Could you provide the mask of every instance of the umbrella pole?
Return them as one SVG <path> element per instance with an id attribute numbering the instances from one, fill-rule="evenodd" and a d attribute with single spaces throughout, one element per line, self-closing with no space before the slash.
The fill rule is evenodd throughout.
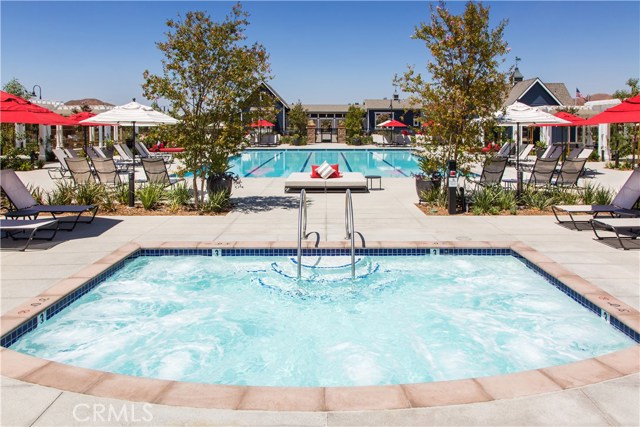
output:
<path id="1" fill-rule="evenodd" d="M 516 189 L 518 198 L 522 192 L 522 187 L 523 175 L 521 170 L 519 161 L 520 149 L 521 138 L 520 137 L 520 124 L 518 121 L 517 125 L 516 148 L 516 175 L 517 173 L 516 182 Z"/>
<path id="2" fill-rule="evenodd" d="M 129 173 L 129 196 L 128 203 L 129 207 L 135 207 L 135 170 L 136 148 L 135 144 L 136 140 L 136 134 L 135 121 L 132 123 L 133 139 L 133 145 L 132 149 L 133 159 L 132 169 Z"/>

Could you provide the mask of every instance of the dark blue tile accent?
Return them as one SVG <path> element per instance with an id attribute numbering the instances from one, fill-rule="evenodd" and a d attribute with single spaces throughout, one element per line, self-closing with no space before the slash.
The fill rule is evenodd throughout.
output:
<path id="1" fill-rule="evenodd" d="M 247 256 L 284 256 L 289 257 L 297 255 L 297 250 L 293 248 L 265 249 L 248 249 L 233 248 L 207 249 L 164 248 L 160 249 L 140 249 L 132 253 L 125 259 L 116 263 L 45 310 L 45 318 L 49 319 L 87 293 L 135 259 L 142 256 L 154 257 L 165 256 L 213 256 L 214 250 L 220 251 L 220 256 L 230 257 Z M 513 256 L 571 298 L 600 317 L 601 309 L 537 266 L 509 248 L 356 248 L 356 255 L 363 256 L 431 256 L 432 249 L 439 249 L 439 254 L 443 256 L 461 256 L 465 255 L 482 256 Z M 37 318 L 34 316 L 14 330 L 4 335 L 0 340 L 2 346 L 7 347 L 14 343 L 23 335 L 37 327 Z M 305 256 L 345 256 L 350 255 L 350 249 L 313 248 L 302 251 Z M 640 343 L 640 334 L 610 314 L 610 324 L 628 336 L 636 342 Z"/>

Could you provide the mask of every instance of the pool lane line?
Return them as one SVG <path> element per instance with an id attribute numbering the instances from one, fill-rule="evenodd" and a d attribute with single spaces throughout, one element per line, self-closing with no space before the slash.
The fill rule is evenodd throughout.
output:
<path id="1" fill-rule="evenodd" d="M 382 161 L 392 167 L 393 169 L 406 177 L 410 176 L 408 175 L 400 169 L 396 167 L 383 158 L 382 157 Z"/>
<path id="2" fill-rule="evenodd" d="M 305 169 L 313 153 L 314 152 L 310 152 L 305 161 L 301 169 L 300 168 L 300 172 L 304 172 Z"/>
<path id="3" fill-rule="evenodd" d="M 346 165 L 349 172 L 353 172 L 353 171 L 350 165 L 343 152 L 340 152 L 340 154 L 345 162 Z"/>
<path id="4" fill-rule="evenodd" d="M 249 176 L 261 168 L 268 163 L 272 161 L 280 154 L 282 154 L 282 151 L 275 154 L 275 155 L 261 164 L 250 171 L 244 175 L 244 177 L 248 177 Z"/>

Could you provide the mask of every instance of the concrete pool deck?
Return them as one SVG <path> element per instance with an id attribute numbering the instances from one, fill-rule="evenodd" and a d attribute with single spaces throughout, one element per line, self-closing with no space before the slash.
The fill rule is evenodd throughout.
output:
<path id="1" fill-rule="evenodd" d="M 2 399 L 0 421 L 4 425 L 322 425 L 639 425 L 640 375 L 634 374 L 588 386 L 524 397 L 517 397 L 480 403 L 380 411 L 292 412 L 206 409 L 147 404 L 90 396 L 37 385 L 2 377 Z M 180 242 L 195 241 L 208 242 L 257 241 L 294 242 L 297 229 L 297 196 L 283 193 L 284 178 L 244 180 L 243 187 L 233 191 L 237 207 L 231 214 L 219 217 L 99 217 L 92 225 L 80 225 L 73 233 L 60 233 L 53 242 L 34 242 L 26 253 L 11 251 L 12 242 L 3 238 L 0 255 L 2 287 L 1 304 L 3 314 L 99 260 L 127 243 Z M 383 190 L 353 195 L 356 227 L 370 241 L 520 241 L 636 309 L 640 308 L 640 250 L 623 251 L 593 240 L 593 232 L 576 232 L 557 225 L 553 216 L 450 217 L 426 216 L 415 205 L 416 197 L 412 179 L 383 179 Z M 344 233 L 344 194 L 309 194 L 309 231 L 319 231 L 324 242 L 342 241 Z M 631 172 L 609 172 L 598 180 L 612 187 L 619 187 Z M 27 182 L 38 182 L 42 170 L 19 174 Z"/>

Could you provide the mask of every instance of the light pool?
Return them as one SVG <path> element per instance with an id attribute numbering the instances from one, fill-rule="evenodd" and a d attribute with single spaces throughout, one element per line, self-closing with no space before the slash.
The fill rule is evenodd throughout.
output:
<path id="1" fill-rule="evenodd" d="M 311 166 L 326 161 L 331 164 L 338 164 L 341 171 L 360 172 L 364 175 L 379 175 L 383 177 L 409 177 L 413 173 L 418 173 L 419 169 L 416 157 L 411 150 L 403 149 L 372 150 L 366 149 L 252 149 L 230 159 L 231 171 L 243 178 L 278 177 L 285 177 L 294 172 L 311 172 Z"/>
<path id="2" fill-rule="evenodd" d="M 303 257 L 303 281 L 295 280 L 296 265 L 292 250 L 262 256 L 259 250 L 242 252 L 252 256 L 210 256 L 239 254 L 232 250 L 192 251 L 192 256 L 137 256 L 127 260 L 104 281 L 9 346 L 13 350 L 67 364 L 123 374 L 200 383 L 281 386 L 344 386 L 418 383 L 502 374 L 568 363 L 632 347 L 636 342 L 562 292 L 507 249 L 493 256 L 468 255 L 463 251 L 433 257 L 428 249 L 387 256 L 373 250 L 359 250 L 356 281 L 350 280 L 349 257 L 337 249 Z M 148 251 L 146 255 L 163 255 L 163 251 Z"/>

